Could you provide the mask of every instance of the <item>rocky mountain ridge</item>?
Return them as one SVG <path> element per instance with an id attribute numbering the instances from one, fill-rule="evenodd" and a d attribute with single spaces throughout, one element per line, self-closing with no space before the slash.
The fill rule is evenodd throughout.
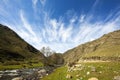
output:
<path id="1" fill-rule="evenodd" d="M 45 61 L 46 63 L 46 59 L 45 57 L 42 53 L 26 42 L 21 38 L 12 30 L 6 26 L 5 26 L 1 24 L 0 25 L 0 62 L 3 63 L 7 61 L 27 61 L 25 60 L 32 61 L 30 60 L 36 61 L 40 61 L 44 63 Z"/>
<path id="2" fill-rule="evenodd" d="M 79 60 L 92 60 L 90 59 L 99 60 L 120 60 L 120 30 L 116 30 L 118 31 L 111 32 L 102 36 L 102 37 L 93 41 L 85 43 L 86 44 L 82 44 L 70 50 L 69 50 L 63 54 L 64 56 L 65 62 L 75 62 Z"/>

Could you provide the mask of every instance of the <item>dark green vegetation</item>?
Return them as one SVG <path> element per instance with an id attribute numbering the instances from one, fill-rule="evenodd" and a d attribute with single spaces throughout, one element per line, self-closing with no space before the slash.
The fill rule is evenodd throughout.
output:
<path id="1" fill-rule="evenodd" d="M 13 65 L 6 64 L 8 65 L 2 64 L 0 66 L 0 70 L 7 70 L 5 69 L 9 70 L 14 69 L 19 69 L 28 68 L 32 68 L 43 67 L 44 65 L 44 64 L 40 62 L 34 63 L 29 63 L 21 62 L 21 64 L 16 64 L 18 65 L 12 64 Z M 11 63 L 10 61 L 9 63 Z"/>
<path id="2" fill-rule="evenodd" d="M 108 34 L 106 34 L 100 38 L 91 42 L 88 42 L 84 44 L 80 45 L 79 46 L 68 51 L 64 53 L 64 58 L 66 62 L 75 62 L 82 59 L 83 60 L 102 60 L 107 61 L 105 60 L 116 61 L 120 61 L 120 30 L 116 31 L 115 31 Z"/>
<path id="3" fill-rule="evenodd" d="M 24 64 L 28 66 L 29 65 L 34 66 L 36 63 L 36 65 L 39 64 L 46 64 L 47 61 L 43 54 L 29 44 L 22 39 L 13 31 L 6 26 L 0 24 L 0 70 L 2 66 L 5 68 L 5 66 L 15 65 L 16 66 L 16 65 L 19 66 L 25 67 Z M 15 67 L 17 68 L 19 67 L 17 67 Z"/>
<path id="4" fill-rule="evenodd" d="M 79 68 L 83 67 L 83 68 L 79 70 L 79 69 L 78 70 L 74 70 L 70 72 L 66 71 L 69 69 L 66 67 L 62 67 L 58 68 L 51 74 L 43 78 L 42 80 L 78 80 L 76 79 L 81 80 L 87 80 L 92 77 L 95 77 L 99 79 L 97 80 L 113 80 L 114 77 L 120 75 L 120 70 L 119 72 L 120 66 L 120 62 L 98 62 L 94 63 L 90 62 L 92 63 L 81 63 L 77 64 L 82 66 L 80 67 Z M 71 75 L 72 77 L 71 79 L 67 79 L 66 77 L 67 75 Z M 94 67 L 95 69 L 95 71 L 91 71 L 91 67 Z"/>
<path id="5" fill-rule="evenodd" d="M 49 56 L 48 55 L 48 59 L 51 64 L 58 65 L 62 65 L 64 62 L 63 55 L 60 53 L 55 53 L 53 54 Z"/>

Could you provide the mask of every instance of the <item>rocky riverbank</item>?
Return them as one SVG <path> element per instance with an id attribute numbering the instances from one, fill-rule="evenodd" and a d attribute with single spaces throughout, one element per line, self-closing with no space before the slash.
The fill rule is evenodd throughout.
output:
<path id="1" fill-rule="evenodd" d="M 42 77 L 47 75 L 51 73 L 53 71 L 54 67 L 50 67 L 49 66 L 45 67 L 36 68 L 28 69 L 23 69 L 9 70 L 0 71 L 0 80 L 40 80 L 41 77 L 42 79 Z"/>

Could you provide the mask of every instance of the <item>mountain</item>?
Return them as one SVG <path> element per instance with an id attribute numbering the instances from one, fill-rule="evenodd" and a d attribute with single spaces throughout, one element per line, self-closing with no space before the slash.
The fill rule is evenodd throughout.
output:
<path id="1" fill-rule="evenodd" d="M 105 60 L 120 61 L 120 30 L 116 31 L 115 31 L 104 35 L 100 38 L 96 40 L 89 42 L 88 42 L 84 44 L 82 44 L 70 50 L 69 50 L 63 54 L 64 56 L 65 62 L 73 62 L 81 60 Z"/>
<path id="2" fill-rule="evenodd" d="M 29 44 L 22 39 L 12 30 L 6 26 L 5 26 L 1 24 L 0 25 L 0 62 L 3 63 L 7 61 L 40 61 L 44 63 L 46 62 L 46 59 L 43 54 Z"/>
<path id="3" fill-rule="evenodd" d="M 52 55 L 48 56 L 48 60 L 49 60 L 51 64 L 56 65 L 62 65 L 64 63 L 63 54 L 61 53 L 53 53 Z"/>

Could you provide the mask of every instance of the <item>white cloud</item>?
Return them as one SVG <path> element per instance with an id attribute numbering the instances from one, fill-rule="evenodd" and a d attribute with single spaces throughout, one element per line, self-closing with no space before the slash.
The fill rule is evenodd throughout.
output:
<path id="1" fill-rule="evenodd" d="M 29 24 L 25 18 L 23 11 L 21 12 L 20 13 L 21 19 L 24 25 L 25 29 L 26 29 L 35 37 L 31 38 L 32 36 L 30 34 L 22 32 L 18 34 L 23 34 L 20 36 L 24 36 L 27 37 L 23 39 L 25 39 L 32 44 L 38 49 L 42 48 L 44 46 L 48 46 L 52 49 L 58 52 L 63 52 L 76 46 L 82 43 L 88 42 L 98 38 L 104 34 L 108 33 L 109 32 L 113 31 L 119 28 L 120 29 L 119 25 L 120 21 L 120 17 L 118 14 L 115 18 L 111 18 L 111 16 L 105 24 L 104 21 L 97 21 L 94 23 L 89 23 L 91 22 L 87 21 L 88 19 L 89 18 L 90 18 L 89 21 L 91 18 L 92 17 L 88 17 L 87 20 L 86 21 L 85 15 L 81 14 L 80 16 L 75 16 L 71 17 L 71 21 L 73 19 L 75 19 L 75 21 L 70 22 L 67 24 L 63 21 L 60 18 L 59 20 L 53 19 L 50 18 L 49 15 L 44 15 L 44 20 L 43 27 L 40 31 L 40 34 L 37 34 L 34 30 L 33 32 L 33 27 Z M 40 39 L 36 36 L 36 34 L 39 35 Z M 79 18 L 74 18 L 76 17 L 81 17 Z M 78 21 L 77 23 L 75 22 Z M 29 41 L 31 40 L 32 42 Z M 79 21 L 80 20 L 82 21 Z"/>
<path id="2" fill-rule="evenodd" d="M 76 22 L 77 18 L 77 16 L 72 16 L 74 17 L 70 19 L 70 23 L 72 23 Z"/>
<path id="3" fill-rule="evenodd" d="M 57 24 L 58 24 L 56 19 L 52 19 L 51 18 L 50 23 L 54 29 L 57 29 Z"/>
<path id="4" fill-rule="evenodd" d="M 26 20 L 25 15 L 24 13 L 23 10 L 20 10 L 20 17 L 23 25 L 22 25 L 23 27 L 21 27 L 19 31 L 17 31 L 21 37 L 31 44 L 36 47 L 37 44 L 40 44 L 40 43 L 42 39 L 41 39 L 41 37 L 37 36 L 40 35 L 40 34 L 35 33 L 35 31 L 33 30 L 33 27 L 30 25 L 30 23 L 28 23 L 28 21 Z M 24 27 L 24 28 L 23 28 Z"/>
<path id="5" fill-rule="evenodd" d="M 27 21 L 25 18 L 24 14 L 22 10 L 20 10 L 20 17 L 22 22 L 24 26 L 27 30 L 28 32 L 29 30 L 29 34 L 30 33 L 34 36 L 35 36 L 35 32 L 33 31 L 31 26 Z"/>
<path id="6" fill-rule="evenodd" d="M 81 15 L 79 20 L 81 24 L 84 20 L 85 18 L 85 15 Z"/>
<path id="7" fill-rule="evenodd" d="M 32 0 L 34 6 L 36 6 L 36 5 L 38 1 L 39 0 Z"/>
<path id="8" fill-rule="evenodd" d="M 39 7 L 35 5 L 40 4 L 39 2 L 38 4 L 38 0 L 32 0 L 33 5 L 36 12 L 35 15 L 37 15 L 37 19 L 40 19 L 41 21 L 31 23 L 28 19 L 26 15 L 30 13 L 25 13 L 23 9 L 21 10 L 20 10 L 19 14 L 15 13 L 15 14 L 19 15 L 13 19 L 10 17 L 11 21 L 7 20 L 10 16 L 11 17 L 11 14 L 8 14 L 9 9 L 4 8 L 2 4 L 0 6 L 0 12 L 3 12 L 1 13 L 0 14 L 0 19 L 2 23 L 6 24 L 12 29 L 16 32 L 25 40 L 31 44 L 38 49 L 39 49 L 44 46 L 48 46 L 52 48 L 54 50 L 58 52 L 63 52 L 80 44 L 83 43 L 90 41 L 91 41 L 98 38 L 104 34 L 115 30 L 120 29 L 120 12 L 119 10 L 111 12 L 104 20 L 96 21 L 97 16 L 93 17 L 94 14 L 92 14 L 91 9 L 89 13 L 76 15 L 76 12 L 73 10 L 68 10 L 65 15 L 66 16 L 60 16 L 60 18 L 59 19 L 51 18 L 49 14 L 50 14 L 49 10 L 48 12 L 44 10 L 44 7 Z M 96 0 L 92 8 L 94 10 L 99 0 Z M 44 6 L 46 2 L 46 0 L 40 0 L 41 3 Z M 92 20 L 95 19 L 94 23 L 89 22 Z M 65 21 L 66 17 L 68 20 L 69 21 Z M 31 24 L 33 23 L 37 25 L 35 25 Z M 38 10 L 40 10 L 41 11 L 36 11 Z M 34 15 L 34 12 L 33 13 Z M 41 13 L 38 13 L 39 12 Z M 38 16 L 39 15 L 41 16 Z M 33 19 L 34 21 L 34 18 Z"/>
<path id="9" fill-rule="evenodd" d="M 40 0 L 41 4 L 44 6 L 46 2 L 46 0 Z"/>

